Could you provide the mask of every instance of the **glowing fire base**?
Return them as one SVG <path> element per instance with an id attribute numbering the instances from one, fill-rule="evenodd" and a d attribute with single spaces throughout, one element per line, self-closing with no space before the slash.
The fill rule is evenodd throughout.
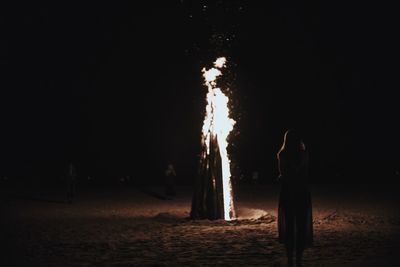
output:
<path id="1" fill-rule="evenodd" d="M 230 220 L 236 217 L 233 206 L 230 210 L 228 216 L 225 216 L 222 177 L 222 169 L 220 152 L 218 146 L 217 139 L 214 138 L 210 140 L 210 153 L 207 155 L 207 149 L 204 143 L 199 166 L 198 175 L 195 184 L 195 189 L 192 201 L 191 218 L 196 219 L 208 219 L 212 220 L 217 219 L 221 219 Z"/>

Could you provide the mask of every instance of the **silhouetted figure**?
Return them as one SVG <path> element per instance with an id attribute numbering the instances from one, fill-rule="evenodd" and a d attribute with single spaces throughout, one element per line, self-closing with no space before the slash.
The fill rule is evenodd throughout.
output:
<path id="1" fill-rule="evenodd" d="M 278 221 L 279 241 L 285 245 L 287 251 L 288 265 L 293 267 L 293 251 L 296 250 L 296 265 L 301 266 L 303 252 L 305 248 L 312 245 L 313 241 L 312 209 L 311 196 L 308 187 L 308 153 L 304 144 L 297 133 L 292 130 L 290 130 L 285 133 L 283 145 L 277 155 L 278 159 L 278 165 L 280 174 L 279 179 L 281 183 L 281 188 L 279 200 L 278 217 Z"/>
<path id="2" fill-rule="evenodd" d="M 258 184 L 259 180 L 259 173 L 256 171 L 255 170 L 252 174 L 252 184 Z"/>
<path id="3" fill-rule="evenodd" d="M 71 163 L 70 163 L 68 168 L 67 181 L 67 199 L 69 203 L 71 203 L 76 194 L 76 170 L 75 166 Z"/>
<path id="4" fill-rule="evenodd" d="M 176 174 L 173 164 L 169 163 L 171 164 L 168 164 L 167 168 L 165 171 L 165 180 L 166 192 L 165 192 L 167 196 L 173 196 L 176 194 L 174 186 Z"/>

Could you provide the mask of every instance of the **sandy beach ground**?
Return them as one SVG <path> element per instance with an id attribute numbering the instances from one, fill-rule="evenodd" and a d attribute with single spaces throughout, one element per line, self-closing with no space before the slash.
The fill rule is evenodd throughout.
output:
<path id="1" fill-rule="evenodd" d="M 189 220 L 192 187 L 177 187 L 177 196 L 172 199 L 164 199 L 162 187 L 83 188 L 71 205 L 66 203 L 62 191 L 53 189 L 18 191 L 3 188 L 1 198 L 1 251 L 0 266 L 7 266 L 286 266 L 284 247 L 277 242 L 277 202 L 279 190 L 278 185 L 239 185 L 236 191 L 235 201 L 239 218 L 232 221 Z M 400 266 L 400 205 L 399 186 L 389 185 L 365 185 L 361 186 L 335 185 L 311 186 L 313 202 L 315 245 L 304 254 L 304 266 Z"/>

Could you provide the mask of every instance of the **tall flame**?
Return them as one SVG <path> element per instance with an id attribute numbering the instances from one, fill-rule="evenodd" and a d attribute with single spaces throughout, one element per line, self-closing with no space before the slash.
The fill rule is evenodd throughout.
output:
<path id="1" fill-rule="evenodd" d="M 228 144 L 227 140 L 228 136 L 232 130 L 235 123 L 233 119 L 229 117 L 229 109 L 228 105 L 229 99 L 217 86 L 216 81 L 217 77 L 222 75 L 221 69 L 225 67 L 226 61 L 226 57 L 219 57 L 214 63 L 214 68 L 207 70 L 203 67 L 202 71 L 206 86 L 208 87 L 206 113 L 202 131 L 205 143 L 207 147 L 207 154 L 210 154 L 210 141 L 211 135 L 217 138 L 219 148 L 221 156 L 222 170 L 223 201 L 224 209 L 224 219 L 228 221 L 232 219 L 234 209 L 233 204 L 232 190 L 230 166 L 230 161 L 228 157 L 227 148 Z"/>

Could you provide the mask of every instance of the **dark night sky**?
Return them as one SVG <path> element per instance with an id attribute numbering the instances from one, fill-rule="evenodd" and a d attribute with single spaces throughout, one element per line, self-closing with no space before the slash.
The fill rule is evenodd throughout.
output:
<path id="1" fill-rule="evenodd" d="M 175 162 L 182 181 L 190 181 L 195 173 L 206 90 L 202 85 L 201 68 L 209 65 L 217 56 L 226 55 L 230 63 L 227 76 L 232 94 L 233 116 L 238 122 L 231 149 L 236 174 L 259 170 L 265 179 L 271 181 L 276 174 L 275 157 L 286 128 L 295 127 L 301 130 L 310 151 L 314 181 L 377 181 L 391 179 L 395 170 L 400 169 L 398 116 L 399 112 L 397 93 L 399 83 L 397 78 L 398 18 L 393 7 L 367 3 L 311 2 L 305 3 L 280 1 L 273 3 L 258 1 L 196 1 L 178 0 L 126 5 L 117 4 L 68 6 L 56 5 L 6 7 L 1 9 L 0 63 L 2 67 L 1 90 L 1 175 L 31 177 L 60 175 L 69 159 L 75 161 L 82 175 L 113 176 L 130 174 L 146 180 L 162 175 L 162 170 L 169 158 Z M 342 178 L 331 178 L 337 173 L 343 173 Z"/>

